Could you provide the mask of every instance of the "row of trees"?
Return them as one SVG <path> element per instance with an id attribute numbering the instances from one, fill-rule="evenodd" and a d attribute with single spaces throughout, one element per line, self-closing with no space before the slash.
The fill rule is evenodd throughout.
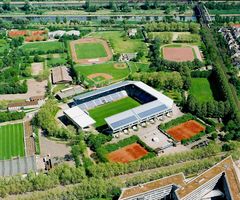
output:
<path id="1" fill-rule="evenodd" d="M 181 32 L 184 31 L 190 31 L 192 33 L 198 33 L 200 29 L 200 25 L 198 23 L 190 22 L 184 22 L 186 23 L 180 22 L 173 22 L 169 23 L 163 22 L 150 22 L 152 23 L 148 23 L 144 26 L 147 31 L 150 32 L 156 32 L 173 31 Z"/>
<path id="2" fill-rule="evenodd" d="M 203 27 L 201 33 L 204 42 L 206 46 L 206 53 L 209 60 L 214 67 L 213 74 L 215 78 L 215 84 L 217 87 L 222 97 L 223 101 L 227 101 L 231 108 L 231 113 L 230 111 L 229 115 L 225 116 L 227 124 L 226 126 L 226 130 L 229 131 L 231 138 L 239 138 L 240 126 L 240 114 L 238 106 L 239 102 L 234 92 L 236 92 L 231 87 L 228 81 L 228 78 L 224 70 L 228 70 L 225 67 L 225 61 L 228 59 L 222 59 L 224 55 L 220 55 L 216 43 L 215 39 L 212 34 L 210 30 L 207 28 Z"/>
<path id="3" fill-rule="evenodd" d="M 135 73 L 130 76 L 129 79 L 140 81 L 141 81 L 153 87 L 161 89 L 168 89 L 173 90 L 171 89 L 181 90 L 183 86 L 183 81 L 181 76 L 179 72 L 142 72 L 138 73 Z"/>
<path id="4" fill-rule="evenodd" d="M 47 136 L 51 136 L 58 137 L 64 139 L 74 138 L 76 135 L 76 130 L 70 126 L 69 126 L 66 128 L 60 127 L 57 122 L 55 118 L 55 116 L 57 113 L 59 109 L 55 100 L 51 99 L 49 99 L 41 108 L 38 113 L 34 121 L 34 125 L 38 125 L 38 126 L 42 127 L 43 130 L 45 130 Z"/>
<path id="5" fill-rule="evenodd" d="M 211 156 L 215 155 L 221 151 L 221 150 L 220 146 L 213 144 L 206 147 L 199 149 L 195 149 L 192 151 L 185 152 L 181 153 L 176 153 L 176 154 L 158 157 L 156 157 L 144 160 L 139 160 L 134 162 L 126 163 L 128 164 L 114 163 L 101 163 L 97 165 L 93 165 L 87 168 L 87 170 L 88 174 L 94 177 L 101 177 L 108 178 L 120 175 L 125 174 L 131 173 L 144 170 L 157 168 L 159 167 L 168 166 L 190 160 L 202 159 Z"/>
<path id="6" fill-rule="evenodd" d="M 23 112 L 0 112 L 0 122 L 3 122 L 16 120 L 23 119 L 25 117 L 25 113 Z"/>

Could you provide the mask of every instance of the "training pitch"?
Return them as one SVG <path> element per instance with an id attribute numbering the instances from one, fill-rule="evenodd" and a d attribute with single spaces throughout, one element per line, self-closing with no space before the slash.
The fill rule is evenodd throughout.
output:
<path id="1" fill-rule="evenodd" d="M 180 141 L 184 139 L 188 139 L 192 137 L 205 130 L 205 127 L 199 123 L 194 120 L 189 120 L 189 121 L 182 123 L 167 130 L 167 133 L 172 136 L 175 140 Z"/>
<path id="2" fill-rule="evenodd" d="M 120 100 L 114 102 L 108 103 L 90 110 L 88 111 L 90 116 L 96 121 L 96 127 L 99 127 L 105 125 L 106 123 L 104 119 L 104 118 L 109 117 L 113 115 L 130 109 L 136 107 L 140 105 L 140 103 L 129 97 L 127 97 Z"/>
<path id="3" fill-rule="evenodd" d="M 76 40 L 70 42 L 70 48 L 72 56 L 73 59 L 75 63 L 77 63 L 85 65 L 96 64 L 103 63 L 109 61 L 112 57 L 112 52 L 106 41 L 101 39 L 91 38 L 85 38 L 83 39 Z"/>
<path id="4" fill-rule="evenodd" d="M 108 160 L 112 162 L 116 162 L 125 163 L 135 160 L 137 160 L 141 158 L 147 154 L 148 154 L 148 151 L 142 147 L 142 146 L 137 143 L 133 143 L 110 153 L 107 156 Z"/>
<path id="5" fill-rule="evenodd" d="M 163 58 L 170 61 L 179 62 L 193 61 L 194 60 L 194 56 L 193 49 L 190 47 L 163 47 Z"/>
<path id="6" fill-rule="evenodd" d="M 20 124 L 14 124 L 2 126 L 0 126 L 0 159 L 9 159 L 12 157 L 21 156 L 21 157 L 25 155 L 24 146 L 24 128 L 22 123 L 18 123 Z"/>

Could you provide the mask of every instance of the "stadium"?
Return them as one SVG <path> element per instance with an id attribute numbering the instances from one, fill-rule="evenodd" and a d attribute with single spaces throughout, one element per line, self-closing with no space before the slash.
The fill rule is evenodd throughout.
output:
<path id="1" fill-rule="evenodd" d="M 168 114 L 172 112 L 173 100 L 140 81 L 124 81 L 118 83 L 76 96 L 74 99 L 74 106 L 69 109 L 64 111 L 64 113 L 68 119 L 69 119 L 77 126 L 82 129 L 84 129 L 90 126 L 95 124 L 95 127 L 99 127 L 103 125 L 107 125 L 107 130 L 113 133 L 119 132 L 160 116 Z"/>

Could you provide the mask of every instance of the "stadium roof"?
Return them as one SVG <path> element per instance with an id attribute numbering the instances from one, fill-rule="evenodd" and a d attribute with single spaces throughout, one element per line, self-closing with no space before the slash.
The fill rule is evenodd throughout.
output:
<path id="1" fill-rule="evenodd" d="M 64 111 L 64 114 L 68 116 L 67 117 L 71 119 L 78 127 L 82 128 L 82 129 L 87 127 L 96 123 L 97 122 L 93 119 L 87 114 L 77 106 L 76 106 L 74 107 L 73 107 L 69 109 Z"/>
<path id="2" fill-rule="evenodd" d="M 135 81 L 122 81 L 124 82 L 119 82 L 105 87 L 97 89 L 97 90 L 92 91 L 82 94 L 79 95 L 73 98 L 76 102 L 76 100 L 80 100 L 90 97 L 101 94 L 102 93 L 113 90 L 114 89 L 122 87 L 130 84 L 134 82 Z"/>
<path id="3" fill-rule="evenodd" d="M 168 107 L 159 100 L 155 100 L 155 101 L 150 102 L 137 107 L 124 112 L 105 118 L 105 120 L 110 127 L 111 127 L 113 131 L 129 126 L 148 119 L 153 117 L 154 116 L 160 114 L 158 113 L 163 113 L 169 110 L 170 108 Z"/>
<path id="4" fill-rule="evenodd" d="M 8 160 L 0 160 L 0 176 L 13 176 L 19 174 L 26 174 L 32 171 L 35 172 L 37 171 L 36 161 L 36 157 L 34 156 L 28 156 L 30 157 L 25 157 L 12 159 Z"/>

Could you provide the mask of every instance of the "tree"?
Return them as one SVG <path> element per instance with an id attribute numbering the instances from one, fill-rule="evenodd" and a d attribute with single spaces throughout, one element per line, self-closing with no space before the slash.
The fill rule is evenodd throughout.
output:
<path id="1" fill-rule="evenodd" d="M 10 2 L 8 1 L 4 1 L 2 5 L 2 9 L 8 11 L 12 10 L 11 9 Z"/>
<path id="2" fill-rule="evenodd" d="M 211 138 L 214 140 L 216 140 L 218 136 L 219 135 L 215 132 L 214 131 L 211 135 Z"/>

